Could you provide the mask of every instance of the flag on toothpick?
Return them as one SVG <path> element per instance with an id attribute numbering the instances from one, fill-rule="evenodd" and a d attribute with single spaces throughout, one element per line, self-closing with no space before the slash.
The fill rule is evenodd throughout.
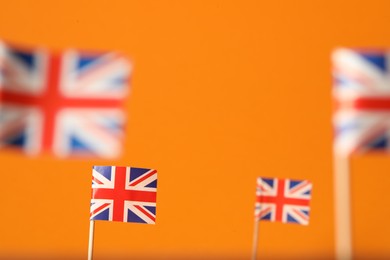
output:
<path id="1" fill-rule="evenodd" d="M 85 155 L 106 158 L 114 158 L 121 154 L 124 134 L 125 114 L 122 107 L 122 103 L 128 91 L 127 84 L 131 70 L 131 64 L 122 56 L 114 52 L 101 53 L 67 50 L 60 52 L 52 52 L 46 49 L 36 48 L 25 48 L 0 42 L 0 147 L 15 147 L 24 150 L 27 154 L 34 155 L 45 151 L 49 151 L 57 156 L 62 157 Z"/>
<path id="2" fill-rule="evenodd" d="M 305 180 L 296 180 L 272 178 L 266 178 L 260 177 L 257 179 L 255 213 L 255 219 L 258 221 L 262 220 L 275 221 L 286 223 L 295 223 L 304 225 L 308 225 L 309 221 L 309 214 L 310 210 L 309 203 L 311 198 L 312 182 Z"/>
<path id="3" fill-rule="evenodd" d="M 157 173 L 155 169 L 149 169 L 129 167 L 109 166 L 94 166 L 92 177 L 92 195 L 90 213 L 90 220 L 102 220 L 126 222 L 134 222 L 151 224 L 155 224 L 156 212 Z"/>
<path id="4" fill-rule="evenodd" d="M 360 49 L 339 48 L 333 52 L 332 57 L 333 75 L 334 79 L 333 88 L 333 98 L 335 105 L 335 110 L 333 116 L 334 138 L 333 144 L 334 148 L 335 212 L 335 227 L 336 259 L 352 259 L 352 232 L 350 202 L 350 172 L 349 159 L 351 155 L 375 151 L 388 152 L 390 148 L 390 75 L 389 65 L 390 51 L 375 49 Z"/>
<path id="5" fill-rule="evenodd" d="M 333 92 L 333 96 L 335 103 L 335 112 L 333 117 L 335 133 L 334 148 L 336 155 L 347 156 L 368 151 L 389 151 L 390 146 L 390 73 L 389 66 L 390 52 L 382 50 L 358 50 L 341 48 L 334 51 L 332 56 L 334 81 Z"/>

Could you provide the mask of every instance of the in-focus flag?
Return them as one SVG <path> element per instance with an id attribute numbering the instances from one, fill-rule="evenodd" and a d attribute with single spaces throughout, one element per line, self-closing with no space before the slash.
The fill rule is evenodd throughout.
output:
<path id="1" fill-rule="evenodd" d="M 134 222 L 151 224 L 155 224 L 156 212 L 157 173 L 155 169 L 149 169 L 129 167 L 109 166 L 94 166 L 92 177 L 92 193 L 90 215 L 90 220 L 102 220 L 126 222 Z"/>
<path id="2" fill-rule="evenodd" d="M 261 220 L 276 221 L 286 223 L 295 223 L 304 225 L 308 225 L 309 221 L 309 214 L 310 210 L 309 203 L 311 198 L 312 182 L 305 180 L 303 181 L 297 180 L 270 178 L 265 178 L 259 177 L 257 180 L 256 194 L 255 215 L 256 220 Z"/>
<path id="3" fill-rule="evenodd" d="M 334 81 L 333 96 L 335 103 L 335 110 L 333 118 L 335 132 L 334 147 L 334 154 L 345 157 L 354 154 L 369 151 L 389 151 L 390 147 L 390 71 L 389 66 L 390 52 L 383 50 L 357 50 L 341 48 L 334 51 L 332 56 Z"/>
<path id="4" fill-rule="evenodd" d="M 125 115 L 122 108 L 122 104 L 127 92 L 127 85 L 131 69 L 129 61 L 117 53 L 97 53 L 81 52 L 74 50 L 66 50 L 62 52 L 51 52 L 45 49 L 33 48 L 27 48 L 6 44 L 0 42 L 0 147 L 14 147 L 23 149 L 26 153 L 31 155 L 38 154 L 43 151 L 49 151 L 60 157 L 85 155 L 106 158 L 118 157 L 121 153 L 124 134 Z"/>

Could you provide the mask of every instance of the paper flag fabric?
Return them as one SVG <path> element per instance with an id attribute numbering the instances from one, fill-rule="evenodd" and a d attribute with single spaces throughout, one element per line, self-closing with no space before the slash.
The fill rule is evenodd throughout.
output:
<path id="1" fill-rule="evenodd" d="M 156 212 L 157 173 L 155 169 L 149 169 L 128 167 L 108 166 L 94 166 L 92 180 L 92 194 L 90 214 L 90 220 L 102 220 L 126 222 L 134 222 L 151 224 L 155 224 Z"/>
<path id="2" fill-rule="evenodd" d="M 114 158 L 121 154 L 124 133 L 125 115 L 122 108 L 122 102 L 127 92 L 127 84 L 131 69 L 131 65 L 128 60 L 116 53 L 91 53 L 68 50 L 58 53 L 50 52 L 46 49 L 32 48 L 23 48 L 0 43 L 0 147 L 9 146 L 21 148 L 28 154 L 33 155 L 45 151 L 49 151 L 60 157 L 83 155 L 107 158 Z"/>
<path id="3" fill-rule="evenodd" d="M 293 223 L 305 225 L 308 225 L 309 221 L 309 214 L 310 210 L 309 203 L 311 198 L 312 182 L 305 180 L 302 181 L 298 180 L 283 179 L 271 178 L 264 178 L 260 177 L 257 179 L 255 213 L 255 218 L 257 221 L 261 220 L 276 221 L 286 223 Z"/>
<path id="4" fill-rule="evenodd" d="M 370 151 L 389 151 L 390 147 L 389 143 L 390 131 L 390 74 L 389 65 L 390 52 L 383 50 L 357 50 L 341 48 L 334 51 L 332 56 L 334 81 L 333 94 L 335 105 L 335 110 L 333 118 L 334 126 L 334 150 L 335 154 L 343 156 Z"/>

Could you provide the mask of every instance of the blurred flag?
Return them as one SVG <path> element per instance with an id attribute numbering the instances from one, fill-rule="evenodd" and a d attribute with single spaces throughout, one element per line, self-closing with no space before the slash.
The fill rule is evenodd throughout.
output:
<path id="1" fill-rule="evenodd" d="M 105 166 L 94 166 L 92 180 L 92 194 L 90 214 L 90 220 L 102 220 L 126 222 L 134 222 L 151 224 L 155 224 L 156 210 L 157 174 L 157 170 L 128 167 Z"/>
<path id="2" fill-rule="evenodd" d="M 50 151 L 60 157 L 79 155 L 95 156 L 105 158 L 117 157 L 121 153 L 124 134 L 125 115 L 121 108 L 122 102 L 127 92 L 127 83 L 131 69 L 129 61 L 115 53 L 92 53 L 67 50 L 60 53 L 53 53 L 43 49 L 36 48 L 30 49 L 0 43 L 0 147 L 10 146 L 20 148 L 29 154 L 37 154 L 43 151 Z"/>
<path id="3" fill-rule="evenodd" d="M 377 50 L 356 50 L 341 48 L 334 51 L 332 59 L 334 80 L 333 95 L 335 103 L 335 111 L 333 119 L 335 131 L 334 150 L 336 155 L 347 156 L 356 153 L 375 150 L 386 151 L 390 149 L 389 141 L 390 133 L 390 78 L 389 63 L 390 53 L 385 51 Z"/>
<path id="4" fill-rule="evenodd" d="M 297 180 L 270 178 L 265 178 L 259 177 L 257 180 L 256 194 L 255 215 L 256 220 L 260 220 L 277 221 L 285 223 L 295 223 L 304 225 L 308 225 L 309 221 L 309 213 L 310 209 L 309 204 L 311 197 L 312 183 L 306 180 L 302 181 Z"/>

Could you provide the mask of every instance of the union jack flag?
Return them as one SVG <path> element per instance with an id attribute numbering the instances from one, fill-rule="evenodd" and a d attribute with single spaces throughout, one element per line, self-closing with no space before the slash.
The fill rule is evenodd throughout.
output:
<path id="1" fill-rule="evenodd" d="M 306 180 L 302 181 L 297 180 L 270 178 L 264 178 L 260 177 L 257 179 L 255 213 L 255 218 L 257 221 L 261 220 L 276 221 L 286 223 L 295 223 L 304 225 L 308 225 L 309 221 L 309 213 L 310 209 L 309 204 L 311 197 L 312 183 Z"/>
<path id="2" fill-rule="evenodd" d="M 45 49 L 36 48 L 32 49 L 22 48 L 0 43 L 0 147 L 13 147 L 22 148 L 27 154 L 35 154 L 45 151 L 50 151 L 60 157 L 66 157 L 72 155 L 84 155 L 108 158 L 117 157 L 121 152 L 123 140 L 125 117 L 121 107 L 122 103 L 127 91 L 127 83 L 131 69 L 131 66 L 127 59 L 115 53 L 91 53 L 68 50 L 58 53 L 50 52 Z"/>
<path id="3" fill-rule="evenodd" d="M 90 220 L 102 220 L 126 222 L 134 222 L 151 224 L 155 224 L 156 212 L 157 173 L 156 169 L 149 169 L 128 167 L 108 166 L 94 166 L 92 180 L 92 194 L 90 214 Z"/>
<path id="4" fill-rule="evenodd" d="M 388 151 L 390 147 L 390 75 L 389 66 L 390 52 L 383 50 L 357 50 L 341 48 L 334 51 L 332 56 L 334 81 L 333 96 L 335 103 L 335 109 L 333 120 L 335 132 L 334 145 L 334 150 L 336 154 L 344 156 L 369 151 Z"/>

